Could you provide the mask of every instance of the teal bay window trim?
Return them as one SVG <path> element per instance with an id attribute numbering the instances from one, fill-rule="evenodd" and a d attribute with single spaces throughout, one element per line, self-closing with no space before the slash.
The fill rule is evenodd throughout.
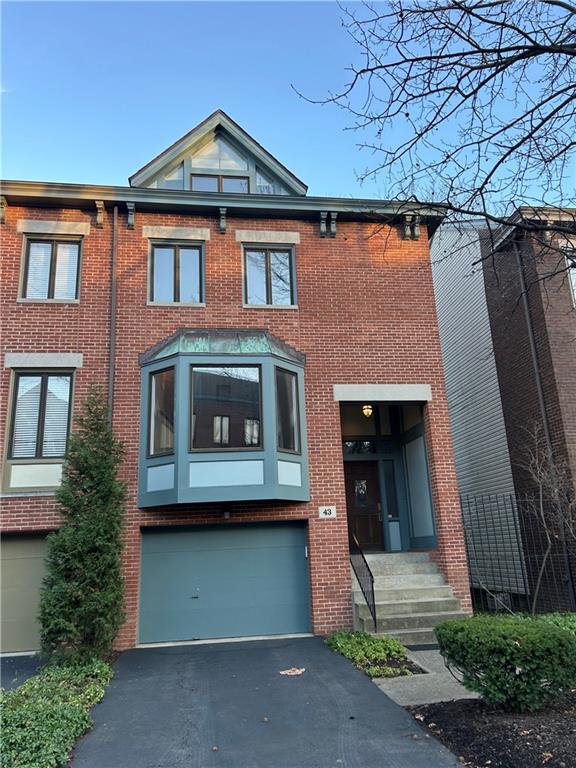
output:
<path id="1" fill-rule="evenodd" d="M 275 367 L 275 375 L 276 411 L 277 427 L 277 448 L 279 452 L 297 455 L 301 455 L 300 432 L 300 426 L 301 422 L 299 398 L 299 384 L 298 377 L 294 372 L 278 366 Z M 283 378 L 291 382 L 289 399 L 290 403 L 290 409 L 288 423 L 288 430 L 284 429 L 286 425 L 286 412 L 282 412 L 281 394 L 282 395 L 280 380 Z M 293 447 L 287 446 L 284 438 L 286 430 L 292 436 Z"/>
<path id="2" fill-rule="evenodd" d="M 309 501 L 309 490 L 304 391 L 304 361 L 283 359 L 281 349 L 254 354 L 235 354 L 174 352 L 175 341 L 166 345 L 167 357 L 159 359 L 141 358 L 141 432 L 139 478 L 139 507 L 147 507 L 196 503 L 270 500 Z M 261 373 L 261 414 L 258 429 L 262 447 L 246 446 L 237 449 L 220 446 L 210 449 L 192 449 L 190 444 L 193 412 L 190 388 L 192 367 L 259 366 Z M 151 374 L 173 366 L 175 371 L 174 455 L 148 456 L 148 416 L 150 408 Z M 292 372 L 297 378 L 300 454 L 280 451 L 277 446 L 277 418 L 276 367 Z"/>
<path id="3" fill-rule="evenodd" d="M 205 307 L 205 242 L 196 240 L 156 239 L 149 240 L 147 301 L 148 305 L 165 306 L 185 306 L 192 307 L 196 306 Z M 173 249 L 173 275 L 172 300 L 158 299 L 155 295 L 154 285 L 155 265 L 155 253 L 156 249 Z M 197 273 L 198 301 L 187 301 L 181 299 L 181 251 L 188 250 L 198 252 L 198 269 Z"/>
<path id="4" fill-rule="evenodd" d="M 242 250 L 243 303 L 245 307 L 267 307 L 292 308 L 298 306 L 296 267 L 296 258 L 295 247 L 290 245 L 258 244 L 242 243 Z M 289 302 L 282 302 L 274 301 L 274 280 L 272 262 L 273 254 L 284 254 L 288 256 L 289 296 Z M 263 287 L 265 292 L 264 301 L 254 301 L 251 296 L 248 254 L 264 254 L 265 285 Z"/>
<path id="5" fill-rule="evenodd" d="M 147 403 L 148 422 L 147 423 L 147 435 L 148 457 L 152 458 L 169 456 L 174 454 L 174 434 L 175 420 L 176 386 L 175 367 L 169 366 L 150 372 L 149 377 L 149 395 Z M 156 387 L 155 380 L 163 374 L 173 373 L 172 390 L 173 394 L 172 398 L 172 405 L 171 446 L 162 446 L 155 449 L 156 436 L 160 426 L 156 422 L 157 417 L 156 402 Z"/>

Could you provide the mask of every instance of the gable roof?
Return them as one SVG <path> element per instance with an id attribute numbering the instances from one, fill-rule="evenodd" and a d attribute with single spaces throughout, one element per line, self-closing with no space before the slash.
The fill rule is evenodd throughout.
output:
<path id="1" fill-rule="evenodd" d="M 229 135 L 249 153 L 254 156 L 264 172 L 268 171 L 280 179 L 292 195 L 305 195 L 308 187 L 288 169 L 254 139 L 222 110 L 218 109 L 187 133 L 129 177 L 129 186 L 143 186 L 150 180 L 164 167 L 186 152 L 188 148 L 194 146 L 204 137 L 209 134 L 219 132 Z"/>

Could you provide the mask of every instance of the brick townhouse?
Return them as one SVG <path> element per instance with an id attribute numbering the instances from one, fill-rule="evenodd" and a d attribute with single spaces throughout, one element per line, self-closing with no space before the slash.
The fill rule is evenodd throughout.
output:
<path id="1" fill-rule="evenodd" d="M 329 632 L 356 622 L 367 626 L 367 606 L 350 569 L 350 542 L 365 590 L 368 563 L 375 580 L 377 600 L 388 606 L 378 626 L 420 642 L 440 617 L 469 610 L 468 579 L 429 260 L 428 239 L 442 218 L 432 207 L 409 208 L 383 201 L 308 197 L 306 186 L 223 112 L 216 112 L 130 177 L 126 188 L 8 180 L 2 184 L 2 421 L 5 433 L 2 487 L 4 652 L 37 648 L 36 612 L 46 533 L 59 526 L 53 496 L 60 479 L 69 431 L 91 383 L 97 383 L 109 396 L 115 433 L 127 449 L 121 474 L 128 484 L 124 561 L 126 619 L 117 647 L 198 639 Z M 409 610 L 418 599 L 427 601 L 420 617 Z"/>

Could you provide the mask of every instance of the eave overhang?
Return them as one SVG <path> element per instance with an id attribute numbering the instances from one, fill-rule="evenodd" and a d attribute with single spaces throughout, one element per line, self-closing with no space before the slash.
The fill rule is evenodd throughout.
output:
<path id="1" fill-rule="evenodd" d="M 541 232 L 545 234 L 556 227 L 564 233 L 576 229 L 576 209 L 545 206 L 539 207 L 521 206 L 511 215 L 507 223 L 498 227 L 493 236 L 492 249 L 495 251 L 501 249 L 517 236 L 518 232 L 523 230 L 522 225 L 528 223 L 531 230 L 535 233 Z"/>
<path id="2" fill-rule="evenodd" d="M 428 227 L 429 238 L 441 223 L 446 213 L 441 205 L 430 205 L 408 201 L 404 202 L 372 199 L 292 196 L 282 195 L 227 194 L 112 186 L 7 180 L 0 182 L 1 194 L 9 205 L 48 207 L 68 207 L 92 210 L 96 199 L 108 205 L 120 205 L 135 204 L 137 211 L 174 212 L 178 213 L 219 215 L 219 208 L 226 208 L 228 216 L 267 217 L 317 220 L 321 212 L 333 212 L 338 214 L 338 220 L 379 222 L 400 220 L 403 216 L 415 216 Z"/>

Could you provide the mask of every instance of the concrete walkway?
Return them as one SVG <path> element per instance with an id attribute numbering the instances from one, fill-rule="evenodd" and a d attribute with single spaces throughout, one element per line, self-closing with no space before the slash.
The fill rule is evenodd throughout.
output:
<path id="1" fill-rule="evenodd" d="M 102 702 L 93 709 L 95 727 L 78 745 L 74 753 L 73 768 L 420 768 L 458 768 L 457 759 L 347 660 L 329 650 L 320 637 L 130 650 L 122 655 L 116 665 L 116 674 Z M 283 676 L 280 672 L 294 667 L 306 669 L 301 675 Z"/>
<path id="2" fill-rule="evenodd" d="M 420 651 L 408 651 L 408 657 L 427 673 L 404 677 L 388 679 L 382 678 L 374 680 L 379 689 L 389 696 L 393 701 L 402 706 L 427 704 L 458 699 L 473 698 L 478 698 L 477 694 L 472 693 L 466 689 L 457 681 L 446 667 L 443 659 L 438 650 L 422 650 Z"/>

